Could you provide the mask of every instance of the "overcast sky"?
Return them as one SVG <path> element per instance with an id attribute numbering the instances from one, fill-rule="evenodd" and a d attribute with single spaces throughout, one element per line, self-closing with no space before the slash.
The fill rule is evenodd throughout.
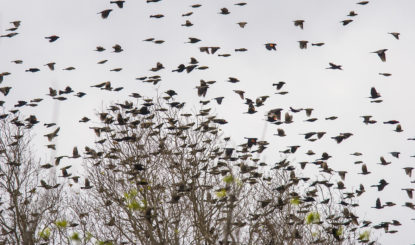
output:
<path id="1" fill-rule="evenodd" d="M 20 20 L 19 34 L 11 38 L 0 38 L 0 72 L 9 72 L 0 87 L 11 86 L 12 90 L 6 98 L 0 93 L 0 100 L 6 101 L 4 109 L 9 111 L 17 101 L 44 98 L 38 107 L 24 107 L 20 110 L 26 115 L 35 114 L 42 123 L 56 122 L 60 127 L 56 153 L 46 149 L 47 140 L 42 135 L 53 131 L 38 124 L 35 130 L 38 155 L 46 161 L 53 155 L 70 154 L 74 145 L 81 149 L 94 141 L 94 134 L 87 127 L 99 122 L 94 114 L 113 102 L 124 102 L 133 91 L 150 98 L 171 88 L 178 93 L 177 100 L 186 102 L 185 111 L 193 111 L 200 108 L 199 101 L 224 96 L 223 104 L 219 105 L 213 100 L 205 108 L 213 108 L 219 117 L 230 121 L 223 128 L 224 136 L 231 136 L 235 146 L 244 142 L 243 137 L 258 137 L 272 143 L 261 158 L 270 165 L 285 156 L 278 152 L 291 145 L 300 145 L 299 153 L 288 157 L 293 161 L 313 161 L 326 151 L 333 156 L 328 162 L 331 169 L 348 171 L 345 183 L 349 190 L 354 190 L 363 182 L 367 191 L 360 200 L 359 216 L 378 222 L 396 219 L 402 223 L 398 233 L 382 235 L 379 240 L 384 244 L 414 244 L 415 211 L 401 205 L 411 201 L 401 189 L 415 186 L 401 168 L 415 165 L 415 142 L 406 139 L 415 136 L 415 117 L 413 113 L 415 85 L 413 79 L 415 31 L 414 0 L 372 0 L 366 5 L 359 5 L 353 0 L 250 0 L 244 7 L 233 5 L 239 1 L 223 0 L 178 1 L 166 0 L 150 4 L 143 0 L 127 0 L 123 9 L 103 0 L 39 0 L 0 0 L 0 33 L 5 36 L 13 25 L 9 22 Z M 319 119 L 314 122 L 304 122 L 307 118 L 304 111 L 294 115 L 294 124 L 277 126 L 265 122 L 265 114 L 269 109 L 282 108 L 287 112 L 290 108 L 314 108 L 312 116 Z M 232 90 L 244 90 L 246 97 L 253 99 L 265 95 L 271 96 L 255 115 L 244 114 L 249 107 Z M 68 100 L 60 102 L 46 95 L 51 87 L 61 90 L 67 86 L 88 94 L 82 99 L 69 94 Z M 179 73 L 170 72 L 180 64 L 188 65 L 191 57 L 197 58 L 200 66 L 206 65 L 210 69 Z M 196 87 L 201 79 L 217 81 L 209 88 L 205 98 L 198 97 Z M 326 130 L 327 135 L 317 142 L 306 142 L 301 133 Z M 102 91 L 89 86 L 111 80 L 113 87 L 125 87 L 121 92 Z M 140 82 L 136 77 L 161 75 L 163 80 L 156 85 Z M 378 210 L 372 209 L 378 196 L 383 202 L 394 201 L 397 206 Z M 370 88 L 374 86 L 381 95 L 382 103 L 370 103 Z M 354 133 L 352 137 L 339 144 L 330 138 L 345 132 Z M 383 178 L 390 183 L 381 193 L 370 187 Z M 213 55 L 199 52 L 201 46 L 219 46 L 219 50 Z M 353 163 L 362 160 L 373 174 L 365 176 L 359 175 L 361 166 Z M 389 120 L 399 120 L 404 131 L 400 133 L 394 132 L 395 126 L 382 123 Z M 272 84 L 280 81 L 287 82 L 280 91 L 289 91 L 287 95 L 278 95 Z M 362 115 L 371 115 L 378 123 L 370 125 L 363 124 Z M 373 52 L 380 49 L 387 49 L 385 63 Z M 106 20 L 96 13 L 109 8 L 114 9 Z M 160 61 L 166 68 L 156 73 L 149 70 Z M 264 43 L 277 43 L 277 51 L 266 51 Z M 384 167 L 378 164 L 381 155 L 393 163 Z M 343 70 L 328 70 L 329 61 L 342 66 Z M 57 41 L 50 43 L 43 37 L 53 35 L 61 36 Z M 166 41 L 162 44 L 142 41 L 150 37 Z M 309 40 L 307 49 L 299 49 L 299 40 Z M 274 136 L 278 128 L 284 128 L 287 137 Z M 114 54 L 112 47 L 116 44 L 122 45 L 123 52 Z M 293 24 L 298 19 L 305 20 L 303 30 Z M 50 71 L 44 64 L 56 61 L 55 71 Z M 91 118 L 92 124 L 77 123 L 84 116 Z M 199 38 L 200 42 L 193 44 L 188 43 L 188 37 Z M 241 81 L 234 84 L 227 82 L 229 77 L 236 77 Z M 230 15 L 218 14 L 223 7 L 229 8 Z M 389 32 L 401 32 L 399 41 L 395 39 Z M 33 73 L 24 71 L 30 68 L 39 68 L 41 72 Z M 388 152 L 402 152 L 398 160 Z M 353 18 L 350 24 L 343 26 L 340 21 Z M 93 51 L 97 45 L 107 49 L 103 52 Z M 236 22 L 247 21 L 245 28 L 240 28 Z M 304 154 L 310 149 L 317 153 L 311 157 Z M 162 19 L 148 17 L 156 14 L 164 14 Z M 190 27 L 181 26 L 187 20 L 194 24 Z M 323 119 L 332 116 L 337 116 L 338 120 L 330 121 Z M 364 153 L 361 157 L 352 156 L 353 151 Z M 10 61 L 22 59 L 24 64 L 15 64 Z M 353 9 L 358 15 L 354 17 L 347 16 Z M 187 18 L 181 15 L 191 11 L 195 12 Z M 239 48 L 247 48 L 247 52 L 234 52 Z M 318 42 L 325 42 L 319 47 L 309 45 Z M 76 68 L 70 72 L 62 69 L 71 66 Z M 220 57 L 216 54 L 231 54 L 231 57 Z M 191 8 L 192 4 L 202 4 L 200 8 Z M 124 68 L 119 72 L 109 71 L 115 68 Z M 109 60 L 104 64 L 96 64 L 103 59 Z M 392 73 L 388 78 L 379 73 Z M 71 162 L 80 166 L 82 162 Z"/>

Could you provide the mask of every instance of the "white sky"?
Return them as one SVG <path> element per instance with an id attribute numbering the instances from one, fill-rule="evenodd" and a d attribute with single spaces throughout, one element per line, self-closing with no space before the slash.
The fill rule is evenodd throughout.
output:
<path id="1" fill-rule="evenodd" d="M 414 142 L 405 139 L 415 136 L 415 117 L 412 111 L 415 87 L 411 70 L 414 66 L 415 20 L 413 13 L 415 2 L 411 0 L 374 0 L 363 6 L 349 0 L 248 0 L 245 7 L 234 6 L 239 1 L 207 0 L 194 1 L 186 0 L 179 1 L 167 0 L 148 4 L 143 0 L 127 0 L 122 10 L 107 1 L 97 0 L 44 0 L 38 1 L 24 0 L 0 1 L 0 34 L 8 34 L 5 30 L 12 27 L 10 21 L 21 20 L 18 35 L 12 38 L 0 38 L 0 72 L 11 72 L 0 85 L 13 87 L 7 98 L 0 94 L 0 100 L 6 100 L 5 108 L 9 111 L 18 100 L 28 100 L 40 97 L 44 99 L 38 107 L 21 109 L 26 115 L 35 114 L 42 123 L 55 122 L 62 126 L 57 143 L 57 155 L 70 154 L 74 145 L 80 150 L 94 140 L 94 134 L 88 127 L 98 122 L 93 114 L 113 101 L 123 102 L 133 91 L 152 98 L 158 88 L 159 94 L 171 88 L 178 93 L 177 100 L 186 102 L 186 111 L 199 108 L 199 101 L 225 95 L 222 106 L 213 101 L 204 107 L 212 107 L 220 117 L 230 121 L 223 128 L 226 136 L 232 136 L 233 145 L 243 144 L 243 137 L 264 137 L 272 144 L 262 157 L 271 164 L 282 157 L 279 152 L 290 145 L 302 145 L 296 156 L 289 156 L 293 161 L 314 160 L 326 152 L 333 156 L 328 162 L 331 169 L 348 171 L 345 184 L 352 191 L 362 182 L 368 190 L 361 199 L 359 214 L 377 223 L 397 219 L 402 223 L 398 233 L 382 235 L 379 240 L 384 244 L 406 244 L 415 242 L 412 232 L 415 228 L 415 211 L 401 205 L 410 200 L 401 188 L 415 187 L 404 173 L 403 167 L 414 166 Z M 286 111 L 291 107 L 314 108 L 312 116 L 320 119 L 313 123 L 305 122 L 305 112 L 294 115 L 294 124 L 277 126 L 265 123 L 265 114 L 269 109 L 282 108 Z M 246 97 L 253 99 L 264 94 L 271 96 L 255 115 L 243 114 L 248 108 L 233 90 L 246 90 Z M 59 102 L 46 96 L 49 87 L 61 89 L 68 85 L 77 91 L 88 93 L 83 99 L 69 95 L 67 101 Z M 52 152 L 44 147 L 49 142 L 41 135 L 54 131 L 37 125 L 38 156 L 49 160 Z M 187 64 L 193 56 L 202 64 L 210 67 L 206 70 L 195 70 L 189 74 L 170 72 L 180 64 Z M 200 79 L 218 81 L 209 88 L 206 98 L 198 98 L 196 88 Z M 327 131 L 325 138 L 316 142 L 308 142 L 299 134 L 312 131 Z M 89 86 L 110 80 L 114 87 L 125 87 L 121 92 L 102 91 Z M 161 75 L 163 80 L 155 86 L 135 80 L 135 77 Z M 394 201 L 397 206 L 380 210 L 371 209 L 378 196 L 383 201 Z M 370 89 L 374 85 L 384 100 L 381 104 L 369 103 Z M 344 132 L 350 132 L 355 135 L 339 145 L 329 138 Z M 382 177 L 390 183 L 382 193 L 368 186 L 378 183 Z M 283 91 L 289 91 L 287 95 L 276 95 L 272 83 L 286 81 Z M 405 132 L 396 133 L 393 126 L 381 123 L 393 119 L 400 121 Z M 214 55 L 199 52 L 200 46 L 218 46 L 222 48 Z M 358 175 L 361 166 L 352 163 L 361 159 L 372 173 L 367 176 Z M 361 115 L 372 115 L 377 124 L 363 125 Z M 372 52 L 384 48 L 388 49 L 384 63 Z M 96 13 L 109 8 L 114 9 L 105 21 Z M 264 43 L 277 42 L 277 51 L 266 51 Z M 343 71 L 325 69 L 330 62 L 342 65 Z M 391 166 L 381 166 L 377 164 L 381 155 L 392 162 Z M 160 61 L 166 68 L 156 73 L 148 71 Z M 160 45 L 141 41 L 151 37 L 166 41 Z M 309 40 L 309 47 L 305 50 L 299 50 L 298 40 Z M 279 127 L 286 131 L 287 137 L 272 136 Z M 111 47 L 119 43 L 125 51 L 113 54 Z M 294 26 L 293 20 L 304 19 L 304 30 Z M 52 35 L 61 36 L 55 43 L 49 43 L 44 37 Z M 56 61 L 56 71 L 50 71 L 44 64 Z M 91 118 L 92 124 L 76 123 L 84 116 Z M 203 40 L 195 44 L 186 43 L 189 36 Z M 228 77 L 236 77 L 242 82 L 234 84 L 227 83 Z M 37 74 L 24 71 L 32 66 L 41 69 Z M 232 14 L 219 15 L 221 7 L 227 7 Z M 398 160 L 389 155 L 394 150 L 402 153 Z M 343 27 L 340 21 L 351 18 L 355 21 Z M 310 42 L 325 42 L 323 47 L 311 47 Z M 317 153 L 310 158 L 304 154 L 309 148 Z M 93 51 L 97 45 L 108 49 L 101 53 Z M 401 32 L 399 41 L 387 32 Z M 164 14 L 165 18 L 157 19 L 148 17 L 154 14 Z M 243 30 L 236 23 L 241 21 L 249 22 Z M 181 27 L 189 19 L 194 25 L 190 27 Z M 355 151 L 364 153 L 362 157 L 350 156 Z M 355 17 L 345 16 L 352 10 L 359 14 Z M 109 69 L 123 67 L 122 72 L 110 72 Z M 334 121 L 323 120 L 334 115 L 340 118 Z M 233 52 L 237 48 L 247 48 L 248 52 Z M 224 58 L 216 54 L 230 53 L 232 57 Z M 392 73 L 390 77 L 379 76 L 379 72 Z M 95 64 L 104 58 L 109 61 L 102 65 Z M 19 65 L 10 62 L 17 59 L 24 61 Z M 200 8 L 190 8 L 195 3 L 203 4 Z M 189 17 L 180 16 L 191 11 L 195 13 Z M 61 70 L 70 66 L 76 67 L 73 71 Z M 65 160 L 67 164 L 82 164 Z"/>

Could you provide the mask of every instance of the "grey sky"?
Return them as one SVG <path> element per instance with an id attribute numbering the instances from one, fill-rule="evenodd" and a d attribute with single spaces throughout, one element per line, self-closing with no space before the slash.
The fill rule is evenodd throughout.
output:
<path id="1" fill-rule="evenodd" d="M 411 0 L 374 0 L 363 6 L 349 0 L 298 0 L 284 1 L 264 0 L 248 1 L 245 7 L 234 6 L 239 1 L 205 0 L 167 0 L 148 4 L 143 0 L 127 0 L 123 9 L 102 0 L 43 1 L 17 0 L 10 1 L 0 0 L 0 31 L 3 36 L 14 20 L 22 20 L 16 37 L 0 39 L 0 72 L 10 72 L 1 85 L 13 87 L 8 97 L 0 96 L 0 100 L 6 100 L 6 110 L 12 109 L 17 100 L 28 100 L 40 97 L 45 98 L 38 107 L 21 109 L 26 115 L 35 114 L 42 123 L 56 121 L 60 126 L 57 155 L 70 154 L 75 144 L 80 149 L 93 142 L 94 136 L 89 128 L 97 118 L 93 114 L 113 101 L 124 101 L 131 92 L 153 97 L 157 88 L 160 93 L 172 88 L 178 93 L 177 100 L 186 102 L 186 111 L 199 108 L 199 101 L 225 95 L 222 106 L 213 101 L 204 107 L 212 107 L 220 117 L 230 122 L 222 127 L 226 136 L 231 136 L 234 145 L 243 143 L 243 137 L 265 137 L 271 144 L 263 157 L 270 164 L 283 157 L 279 152 L 291 145 L 302 145 L 293 161 L 313 161 L 326 151 L 334 157 L 327 162 L 334 170 L 348 170 L 345 185 L 352 191 L 362 182 L 368 190 L 361 199 L 359 214 L 377 223 L 397 219 L 403 224 L 397 234 L 387 234 L 380 237 L 382 244 L 406 244 L 415 242 L 411 231 L 415 230 L 415 211 L 401 205 L 410 200 L 401 188 L 414 187 L 409 177 L 404 174 L 403 167 L 414 166 L 415 142 L 405 140 L 415 136 L 415 117 L 411 110 L 415 102 L 412 70 L 414 66 L 415 20 L 413 13 L 415 2 Z M 314 108 L 312 116 L 319 119 L 313 123 L 305 122 L 305 112 L 294 114 L 294 124 L 277 126 L 265 123 L 265 114 L 269 109 L 282 108 L 286 111 L 291 107 Z M 265 95 L 271 96 L 255 115 L 243 114 L 249 108 L 232 90 L 246 90 L 245 96 L 252 99 Z M 68 85 L 77 91 L 88 93 L 83 99 L 69 95 L 67 101 L 59 102 L 46 95 L 49 87 L 61 89 Z M 52 152 L 44 147 L 48 142 L 42 135 L 53 131 L 38 124 L 36 131 L 39 156 L 47 160 Z M 193 56 L 202 64 L 210 67 L 206 70 L 195 70 L 189 74 L 170 72 L 180 64 L 187 64 Z M 205 98 L 198 98 L 196 88 L 200 79 L 217 81 L 209 89 Z M 110 80 L 114 87 L 125 87 L 120 93 L 103 91 L 89 86 Z M 325 138 L 315 142 L 308 142 L 299 134 L 312 131 L 327 131 Z M 139 81 L 134 78 L 161 74 L 163 80 L 156 86 Z M 380 210 L 371 209 L 378 196 L 383 201 L 394 201 L 397 206 Z M 384 100 L 378 104 L 369 102 L 370 90 L 374 85 Z M 349 131 L 355 135 L 338 145 L 330 137 Z M 288 91 L 288 95 L 276 95 L 272 82 L 285 81 L 284 91 Z M 382 193 L 369 186 L 377 183 L 382 177 L 390 183 Z M 352 163 L 361 159 L 373 174 L 366 176 L 358 175 L 361 166 Z M 399 120 L 405 132 L 395 133 L 394 126 L 381 123 L 392 119 Z M 200 46 L 221 46 L 214 56 L 199 51 Z M 351 18 L 346 16 L 352 9 L 358 14 L 348 26 L 342 26 L 340 21 Z M 361 115 L 372 115 L 377 124 L 363 125 Z M 384 48 L 388 49 L 384 63 L 372 52 Z M 109 8 L 114 9 L 105 21 L 96 13 Z M 266 51 L 264 43 L 277 42 L 277 51 Z M 343 71 L 325 69 L 330 62 L 342 65 Z M 166 68 L 156 73 L 148 71 L 160 61 Z M 151 37 L 166 41 L 160 45 L 141 41 Z M 378 163 L 380 155 L 391 161 L 391 165 L 381 167 Z M 303 51 L 299 49 L 298 40 L 309 40 L 309 47 Z M 94 120 L 91 125 L 77 123 L 84 115 Z M 122 45 L 124 52 L 114 54 L 111 47 L 116 44 Z M 283 128 L 288 136 L 283 138 L 275 136 L 277 128 Z M 304 30 L 294 26 L 293 20 L 304 19 Z M 61 36 L 56 42 L 50 43 L 43 37 L 52 35 Z M 56 61 L 56 71 L 50 71 L 44 64 Z M 189 36 L 203 40 L 195 44 L 186 43 Z M 242 82 L 234 84 L 227 83 L 228 77 L 236 77 Z M 24 71 L 32 66 L 41 69 L 37 74 Z M 221 7 L 227 7 L 232 14 L 219 15 Z M 402 153 L 398 160 L 389 155 L 394 150 Z M 387 32 L 401 32 L 401 38 L 397 40 Z M 311 47 L 311 42 L 325 42 L 323 47 Z M 93 51 L 97 45 L 108 49 L 101 53 Z M 249 22 L 243 30 L 237 24 L 240 20 Z M 304 154 L 309 148 L 318 154 L 310 157 Z M 164 14 L 165 18 L 157 19 L 148 17 L 154 14 Z M 190 20 L 195 26 L 182 27 L 186 20 Z M 334 122 L 323 119 L 330 116 L 339 116 Z M 364 153 L 362 157 L 350 156 L 355 151 Z M 235 48 L 247 48 L 248 52 L 234 52 Z M 123 67 L 122 72 L 110 72 L 109 69 Z M 10 62 L 21 58 L 24 63 L 19 65 Z M 379 76 L 380 72 L 392 73 L 390 77 Z M 180 15 L 191 11 L 195 13 L 185 18 Z M 102 65 L 95 64 L 104 58 L 109 61 Z M 195 3 L 203 4 L 200 8 L 190 8 Z M 216 56 L 225 53 L 232 54 L 227 58 Z M 73 71 L 61 70 L 70 66 L 76 67 Z"/>

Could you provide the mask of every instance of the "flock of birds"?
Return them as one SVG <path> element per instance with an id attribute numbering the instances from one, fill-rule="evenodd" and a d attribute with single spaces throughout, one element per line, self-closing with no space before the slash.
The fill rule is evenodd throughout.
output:
<path id="1" fill-rule="evenodd" d="M 3 96 L 0 101 L 3 112 L 0 116 L 1 120 L 16 116 L 10 122 L 19 127 L 31 128 L 40 122 L 34 114 L 22 119 L 17 116 L 21 107 L 36 107 L 46 98 L 40 97 L 25 101 L 20 99 L 15 105 L 9 105 L 6 98 L 12 92 L 17 93 L 8 82 L 11 72 L 1 72 L 0 77 L 0 92 Z M 306 122 L 314 122 L 321 119 L 312 116 L 314 108 L 274 108 L 266 111 L 265 118 L 270 124 L 278 126 L 276 137 L 287 137 L 287 135 L 282 125 L 294 123 L 294 115 L 305 112 Z M 321 168 L 321 172 L 332 174 L 337 173 L 341 179 L 334 186 L 341 190 L 346 189 L 344 182 L 347 171 L 336 171 L 329 166 L 327 162 L 332 156 L 325 152 L 313 162 L 300 162 L 301 169 L 305 169 L 306 165 L 313 164 Z M 245 91 L 236 88 L 232 91 L 238 95 L 247 107 L 246 114 L 254 114 L 258 112 L 258 108 L 264 106 L 271 95 L 265 95 L 254 98 L 248 98 Z M 82 98 L 87 95 L 87 91 L 76 91 L 68 85 L 62 90 L 50 87 L 47 96 L 55 100 L 62 101 L 68 100 L 70 95 Z M 190 73 L 195 70 L 207 70 L 208 66 L 200 64 L 196 58 L 190 57 L 190 62 L 180 64 L 170 72 L 185 73 Z M 166 68 L 159 62 L 150 69 L 151 75 L 137 77 L 136 80 L 155 85 L 162 81 L 161 75 L 153 75 Z M 56 147 L 54 141 L 60 131 L 60 127 L 54 123 L 43 122 L 46 128 L 53 128 L 44 135 L 48 143 L 46 147 L 55 151 Z M 109 1 L 116 8 L 108 8 L 97 13 L 99 17 L 105 20 L 110 20 L 112 11 L 121 11 L 125 6 L 126 0 Z M 199 46 L 199 51 L 207 55 L 216 55 L 225 58 L 233 56 L 231 52 L 221 52 L 221 47 Z M 13 40 L 19 33 L 19 28 L 23 23 L 17 20 L 10 22 L 10 26 L 0 37 Z M 74 159 L 81 158 L 78 148 L 74 146 L 72 154 L 68 155 L 56 156 L 54 164 L 43 164 L 42 168 L 49 169 L 59 165 L 61 160 L 65 158 Z M 172 108 L 183 109 L 186 102 L 179 102 L 173 99 L 179 94 L 174 90 L 170 89 L 165 92 L 165 98 Z M 153 104 L 151 99 L 147 99 L 142 108 L 132 108 L 132 104 L 118 104 L 119 108 L 109 108 L 116 110 L 120 108 L 127 109 L 134 109 L 138 114 L 145 115 L 149 114 L 148 107 Z M 198 97 L 205 98 L 209 89 L 213 87 L 216 81 L 210 81 L 200 80 L 200 84 L 196 88 Z M 89 85 L 93 89 L 117 92 L 123 90 L 123 87 L 114 87 L 110 81 Z M 402 224 L 397 220 L 387 221 L 371 226 L 378 229 L 382 228 L 388 233 L 394 233 L 398 230 L 389 229 L 389 226 L 398 226 Z M 319 132 L 312 131 L 303 134 L 306 141 L 312 142 L 322 139 L 327 133 L 323 131 Z M 381 93 L 373 86 L 367 93 L 371 103 L 383 103 Z M 344 132 L 330 137 L 338 145 L 355 135 L 349 132 Z M 70 166 L 60 168 L 62 178 L 71 178 L 76 184 L 81 177 L 72 175 L 68 170 Z M 280 81 L 269 86 L 275 87 L 275 94 L 284 95 L 288 93 L 284 88 L 286 82 Z M 394 202 L 383 202 L 377 197 L 372 208 L 379 209 L 395 206 Z M 402 133 L 403 129 L 399 120 L 389 120 L 382 123 L 393 125 L 395 132 Z M 201 105 L 206 105 L 214 101 L 220 106 L 226 97 L 220 96 L 207 100 L 200 100 Z M 381 62 L 387 62 L 387 49 L 382 49 L 371 52 L 378 56 Z M 359 13 L 351 11 L 347 15 L 348 19 L 343 20 L 339 23 L 344 26 L 349 25 Z M 304 19 L 293 20 L 293 28 L 307 29 L 307 23 Z M 370 185 L 379 191 L 383 191 L 389 183 L 384 179 L 380 179 L 378 184 Z M 300 146 L 295 144 L 280 152 L 288 155 L 296 153 Z M 379 123 L 370 115 L 362 115 L 363 123 L 368 125 Z M 278 52 L 276 43 L 263 43 L 265 51 Z M 191 17 L 202 4 L 195 4 L 190 7 L 194 10 L 181 14 L 185 18 Z M 120 126 L 125 124 L 125 118 L 108 118 L 104 117 L 107 123 L 117 122 Z M 365 185 L 361 184 L 358 189 L 348 195 L 352 196 L 360 196 L 366 191 Z M 371 174 L 367 165 L 357 160 L 356 164 L 361 164 L 361 170 L 359 174 L 366 175 Z M 45 36 L 45 41 L 53 43 L 65 38 L 55 35 Z M 327 69 L 343 71 L 343 66 L 329 61 Z M 30 73 L 43 72 L 42 67 L 29 67 L 21 70 Z M 40 187 L 47 189 L 57 188 L 60 184 L 50 185 L 41 179 Z M 407 194 L 409 199 L 413 199 L 414 188 L 408 187 L 401 190 Z M 43 66 L 51 71 L 57 71 L 56 62 L 49 62 Z M 112 46 L 112 53 L 120 53 L 125 50 L 118 43 Z M 415 211 L 415 202 L 406 201 L 399 204 Z M 161 45 L 166 41 L 153 38 L 148 38 L 143 41 Z M 412 177 L 413 167 L 404 167 L 402 172 L 410 178 Z M 230 15 L 233 9 L 221 8 L 217 14 L 224 15 Z M 309 42 L 305 40 L 298 41 L 300 49 L 307 49 Z M 193 23 L 187 19 L 181 26 L 185 28 L 195 28 Z M 189 37 L 186 43 L 197 44 L 202 41 L 194 37 Z M 227 82 L 236 84 L 241 81 L 235 77 L 228 77 Z M 381 156 L 379 164 L 385 166 L 392 163 Z M 88 189 L 92 188 L 89 180 L 85 177 L 83 189 Z M 227 124 L 228 120 L 215 118 L 213 122 L 220 124 Z M 105 52 L 106 48 L 98 45 L 92 52 Z M 398 41 L 400 37 L 400 32 L 390 32 L 389 34 Z M 24 64 L 24 60 L 19 59 L 10 61 L 19 66 Z M 258 138 L 248 138 L 248 144 L 257 144 Z M 244 28 L 249 23 L 245 21 L 236 23 L 240 28 Z M 139 93 L 130 93 L 130 98 L 143 98 Z M 78 123 L 87 123 L 91 119 L 87 117 L 82 117 Z M 149 17 L 157 19 L 163 18 L 164 14 L 154 14 Z M 390 153 L 392 157 L 399 158 L 401 153 L 395 151 Z M 236 8 L 247 6 L 246 2 L 235 3 Z M 199 115 L 209 115 L 209 109 L 202 109 Z M 320 47 L 327 44 L 321 42 L 310 44 L 316 47 Z M 310 157 L 316 154 L 311 149 L 304 153 Z M 297 169 L 297 166 L 290 167 L 277 165 L 276 168 Z M 266 149 L 266 144 L 262 144 L 257 151 L 259 153 Z M 361 1 L 356 4 L 363 6 L 368 5 L 370 1 Z M 247 48 L 238 48 L 233 52 L 247 52 Z M 323 118 L 328 121 L 337 120 L 337 116 Z M 70 66 L 62 69 L 68 71 L 76 70 L 75 67 Z M 227 148 L 225 154 L 232 155 L 233 148 Z M 123 68 L 112 68 L 111 72 L 120 72 Z M 146 0 L 150 4 L 162 1 L 160 0 Z M 109 60 L 98 61 L 98 65 L 102 65 Z M 383 76 L 391 76 L 391 73 L 378 73 Z M 361 152 L 354 152 L 354 156 L 362 156 Z M 371 222 L 365 222 L 364 227 L 370 226 Z M 92 127 L 96 132 L 102 129 Z M 9 45 L 5 41 L 2 45 Z M 415 140 L 415 138 L 408 138 L 408 140 Z M 415 180 L 409 182 L 414 184 Z"/>

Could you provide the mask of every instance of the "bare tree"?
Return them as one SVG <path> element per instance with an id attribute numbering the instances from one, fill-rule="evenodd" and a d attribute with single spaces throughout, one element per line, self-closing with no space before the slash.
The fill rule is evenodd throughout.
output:
<path id="1" fill-rule="evenodd" d="M 1 228 L 0 239 L 1 243 L 6 244 L 37 244 L 42 241 L 46 241 L 50 238 L 51 234 L 47 227 L 51 226 L 55 221 L 61 199 L 60 195 L 61 189 L 59 184 L 52 184 L 53 178 L 47 178 L 41 166 L 40 161 L 36 159 L 32 151 L 31 144 L 31 132 L 30 128 L 36 123 L 36 120 L 25 119 L 26 124 L 17 116 L 11 120 L 10 116 L 0 120 L 0 190 L 1 196 L 0 224 Z"/>
<path id="2" fill-rule="evenodd" d="M 85 155 L 87 175 L 80 193 L 72 202 L 73 219 L 79 222 L 78 232 L 82 234 L 84 245 L 93 240 L 106 244 L 312 244 L 354 244 L 358 237 L 359 219 L 352 212 L 352 195 L 349 203 L 338 204 L 343 196 L 341 192 L 330 190 L 329 180 L 320 180 L 309 184 L 309 178 L 296 176 L 296 172 L 288 160 L 284 159 L 272 168 L 264 163 L 258 163 L 259 156 L 269 143 L 252 138 L 237 147 L 230 147 L 228 139 L 221 137 L 219 125 L 227 122 L 210 114 L 208 108 L 189 115 L 181 111 L 183 104 L 175 101 L 165 102 L 158 100 L 154 101 L 147 99 L 142 106 L 128 101 L 110 106 L 108 110 L 98 114 L 103 125 L 91 127 L 97 135 L 96 147 L 85 147 Z"/>

